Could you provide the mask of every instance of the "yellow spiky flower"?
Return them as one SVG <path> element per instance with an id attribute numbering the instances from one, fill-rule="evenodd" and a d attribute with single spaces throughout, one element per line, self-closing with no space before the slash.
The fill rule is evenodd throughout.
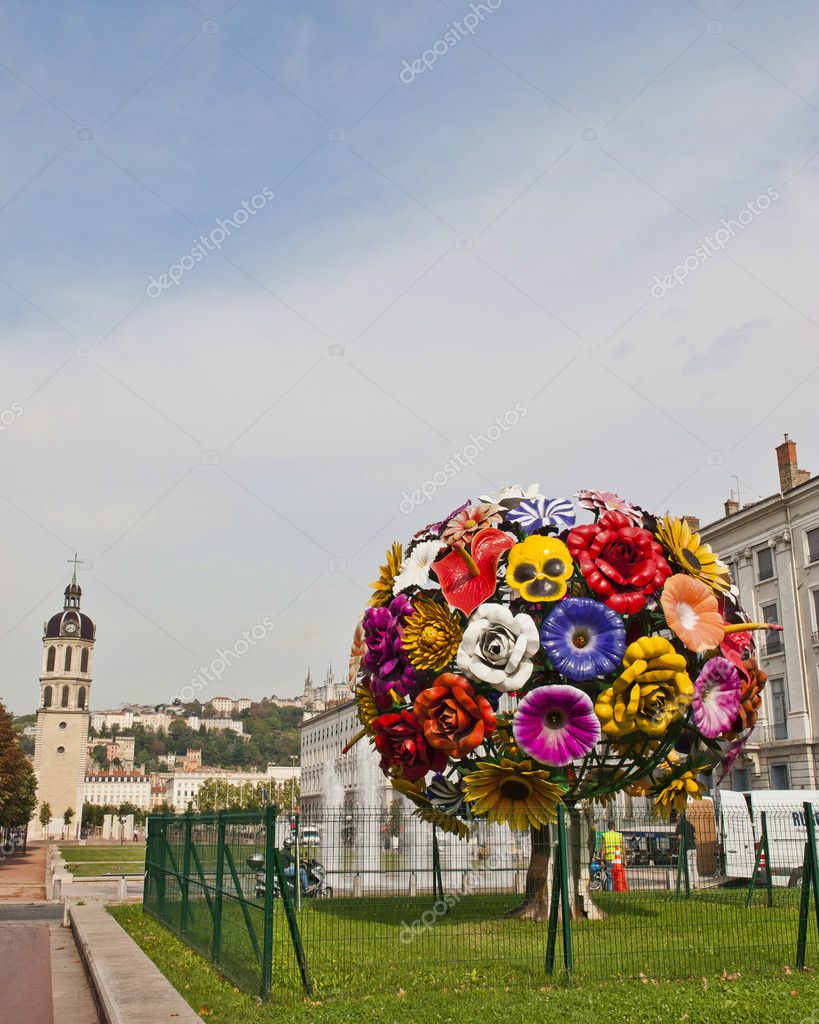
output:
<path id="1" fill-rule="evenodd" d="M 663 775 L 656 782 L 654 792 L 656 796 L 654 804 L 654 814 L 662 817 L 667 820 L 674 809 L 679 813 L 685 812 L 689 797 L 700 800 L 705 790 L 705 786 L 697 780 L 694 770 L 689 769 L 674 775 Z"/>
<path id="2" fill-rule="evenodd" d="M 370 584 L 374 592 L 368 604 L 372 607 L 378 607 L 388 604 L 392 598 L 394 581 L 400 570 L 403 559 L 403 552 L 402 545 L 398 542 L 394 542 L 386 552 L 386 563 L 380 567 L 379 579 Z"/>
<path id="3" fill-rule="evenodd" d="M 435 670 L 442 669 L 453 660 L 461 642 L 463 634 L 463 627 L 457 615 L 451 612 L 447 606 L 429 598 L 419 597 L 414 604 L 414 610 L 406 621 L 402 641 L 403 648 L 412 664 L 417 668 L 423 670 Z"/>
<path id="4" fill-rule="evenodd" d="M 513 761 L 502 757 L 499 762 L 479 762 L 475 770 L 464 778 L 463 787 L 466 800 L 472 805 L 472 812 L 477 815 L 486 815 L 489 821 L 501 824 L 508 823 L 513 830 L 523 831 L 531 827 L 536 828 L 557 821 L 557 808 L 564 792 L 563 788 L 552 782 L 547 771 L 533 768 L 530 761 Z"/>
<path id="5" fill-rule="evenodd" d="M 708 544 L 702 541 L 699 533 L 693 531 L 687 521 L 678 517 L 667 516 L 659 521 L 657 528 L 657 536 L 674 562 L 686 573 L 700 580 L 717 592 L 726 593 L 731 592 L 732 584 L 730 571 L 725 563 L 721 561 Z"/>

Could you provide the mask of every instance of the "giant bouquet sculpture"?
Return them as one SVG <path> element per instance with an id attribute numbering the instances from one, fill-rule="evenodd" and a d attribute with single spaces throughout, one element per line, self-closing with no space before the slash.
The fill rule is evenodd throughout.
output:
<path id="1" fill-rule="evenodd" d="M 656 813 L 667 816 L 704 792 L 698 776 L 720 764 L 726 772 L 754 727 L 766 677 L 755 662 L 752 630 L 772 627 L 746 621 L 727 568 L 683 518 L 654 516 L 608 492 L 580 491 L 573 500 L 542 496 L 536 485 L 526 491 L 514 486 L 457 508 L 448 517 L 417 532 L 405 549 L 393 543 L 354 639 L 349 673 L 363 727 L 356 740 L 368 735 L 393 786 L 412 801 L 419 817 L 463 837 L 476 816 L 521 830 L 554 822 L 559 801 L 609 800 L 620 790 L 652 796 Z"/>

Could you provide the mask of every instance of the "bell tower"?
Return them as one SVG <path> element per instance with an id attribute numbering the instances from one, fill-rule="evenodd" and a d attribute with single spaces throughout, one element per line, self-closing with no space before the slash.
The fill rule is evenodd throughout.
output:
<path id="1" fill-rule="evenodd" d="M 72 581 L 65 589 L 63 610 L 54 615 L 44 624 L 42 665 L 39 683 L 39 700 L 36 723 L 34 766 L 38 782 L 37 807 L 28 831 L 36 838 L 58 837 L 77 838 L 80 830 L 87 751 L 92 663 L 95 638 L 95 626 L 91 619 L 80 611 L 82 591 L 77 581 L 77 560 L 75 556 Z M 49 804 L 52 821 L 43 829 L 38 816 L 43 804 Z M 68 828 L 64 823 L 64 813 L 69 809 L 74 812 Z"/>

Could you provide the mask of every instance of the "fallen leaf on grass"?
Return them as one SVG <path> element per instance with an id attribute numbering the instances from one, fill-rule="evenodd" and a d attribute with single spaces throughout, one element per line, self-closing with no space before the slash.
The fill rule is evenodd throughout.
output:
<path id="1" fill-rule="evenodd" d="M 703 991 L 707 992 L 708 990 L 708 981 L 707 977 L 703 976 L 702 979 L 702 983 Z"/>

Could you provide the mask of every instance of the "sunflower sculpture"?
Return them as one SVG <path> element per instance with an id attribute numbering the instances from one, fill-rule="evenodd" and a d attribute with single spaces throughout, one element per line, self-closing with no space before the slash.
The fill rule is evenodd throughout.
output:
<path id="1" fill-rule="evenodd" d="M 362 728 L 355 742 L 368 736 L 380 756 L 381 769 L 414 805 L 416 815 L 463 839 L 477 817 L 524 831 L 554 822 L 558 804 L 609 800 L 620 790 L 654 797 L 656 813 L 666 817 L 703 793 L 700 773 L 731 764 L 753 729 L 765 679 L 754 659 L 753 630 L 779 627 L 746 621 L 727 567 L 682 517 L 659 518 L 609 492 L 582 490 L 571 500 L 510 487 L 457 508 L 441 522 L 423 528 L 404 546 L 394 543 L 387 552 L 370 604 L 356 630 L 350 672 Z"/>

